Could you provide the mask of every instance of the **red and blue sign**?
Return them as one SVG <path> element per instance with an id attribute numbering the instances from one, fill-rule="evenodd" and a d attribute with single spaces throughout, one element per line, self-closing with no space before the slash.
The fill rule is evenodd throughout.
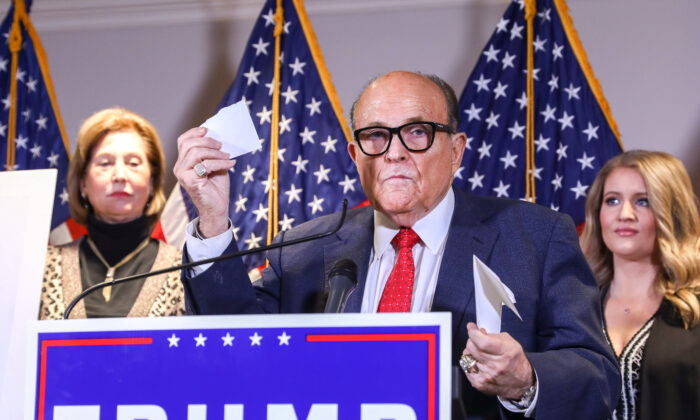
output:
<path id="1" fill-rule="evenodd" d="M 36 420 L 108 420 L 223 419 L 227 420 L 268 419 L 348 420 L 353 419 L 449 419 L 450 314 L 392 314 L 370 315 L 352 314 L 330 315 L 311 315 L 219 316 L 148 319 L 125 319 L 37 322 L 35 365 L 27 382 L 34 384 L 33 409 Z"/>

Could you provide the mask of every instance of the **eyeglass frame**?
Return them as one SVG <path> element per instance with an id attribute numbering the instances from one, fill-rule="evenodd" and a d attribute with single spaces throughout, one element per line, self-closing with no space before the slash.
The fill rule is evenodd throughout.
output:
<path id="1" fill-rule="evenodd" d="M 373 157 L 380 156 L 386 153 L 389 149 L 395 135 L 397 135 L 404 148 L 410 152 L 414 153 L 427 151 L 432 145 L 435 139 L 435 135 L 438 130 L 446 132 L 450 134 L 455 134 L 456 130 L 445 124 L 429 121 L 412 121 L 397 127 L 375 126 L 367 126 L 353 131 L 354 139 L 360 149 L 365 155 Z M 420 149 L 413 149 L 407 146 L 402 137 L 400 132 L 402 128 L 416 124 L 426 124 L 432 127 L 432 135 L 426 148 Z M 367 153 L 363 148 L 358 135 L 363 131 L 368 129 L 384 129 L 390 131 L 390 136 L 386 147 L 382 152 L 373 154 Z"/>

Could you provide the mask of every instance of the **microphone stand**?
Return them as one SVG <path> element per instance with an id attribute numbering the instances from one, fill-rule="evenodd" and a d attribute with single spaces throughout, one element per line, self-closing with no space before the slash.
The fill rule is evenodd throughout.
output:
<path id="1" fill-rule="evenodd" d="M 287 241 L 275 243 L 269 245 L 228 254 L 221 255 L 217 257 L 210 258 L 158 270 L 115 279 L 109 282 L 103 282 L 92 286 L 84 290 L 75 298 L 69 304 L 64 314 L 64 319 L 68 319 L 71 312 L 76 304 L 86 296 L 94 291 L 109 286 L 113 286 L 122 283 L 162 274 L 177 270 L 186 269 L 203 264 L 212 263 L 233 258 L 241 257 L 247 255 L 311 241 L 332 235 L 339 231 L 344 223 L 347 211 L 348 199 L 344 199 L 342 205 L 342 209 L 339 222 L 333 229 L 327 232 L 312 235 Z"/>

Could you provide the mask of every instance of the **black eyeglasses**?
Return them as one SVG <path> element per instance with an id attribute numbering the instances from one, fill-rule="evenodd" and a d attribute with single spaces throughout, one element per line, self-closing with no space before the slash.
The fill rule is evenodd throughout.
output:
<path id="1" fill-rule="evenodd" d="M 354 131 L 354 137 L 360 148 L 363 153 L 369 156 L 378 156 L 384 154 L 389 148 L 394 134 L 397 134 L 401 142 L 406 149 L 412 152 L 421 152 L 427 150 L 432 146 L 436 131 L 439 130 L 454 134 L 455 131 L 450 127 L 446 125 L 433 122 L 420 121 L 405 124 L 394 128 L 379 126 L 373 126 L 361 128 Z"/>

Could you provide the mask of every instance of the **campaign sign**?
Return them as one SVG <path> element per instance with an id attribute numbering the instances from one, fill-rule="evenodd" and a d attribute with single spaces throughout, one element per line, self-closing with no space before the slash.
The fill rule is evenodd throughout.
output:
<path id="1" fill-rule="evenodd" d="M 39 420 L 157 420 L 178 419 L 197 420 L 290 419 L 311 420 L 450 419 L 450 315 L 446 313 L 404 314 L 342 314 L 205 316 L 170 318 L 37 321 L 31 339 L 31 363 L 28 369 L 26 411 Z"/>

